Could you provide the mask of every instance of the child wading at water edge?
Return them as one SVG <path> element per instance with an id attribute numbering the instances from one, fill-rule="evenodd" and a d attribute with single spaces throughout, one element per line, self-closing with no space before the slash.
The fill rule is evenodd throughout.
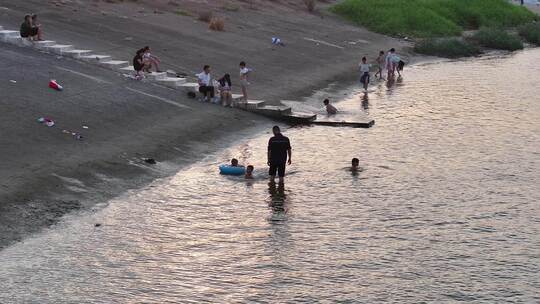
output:
<path id="1" fill-rule="evenodd" d="M 248 100 L 247 87 L 249 86 L 248 75 L 252 70 L 246 67 L 246 63 L 243 61 L 239 63 L 240 71 L 240 83 L 243 96 L 245 101 L 247 102 Z"/>
<path id="2" fill-rule="evenodd" d="M 327 112 L 328 115 L 332 115 L 337 114 L 338 111 L 337 110 L 334 106 L 330 104 L 329 99 L 324 99 L 323 103 Z"/>
<path id="3" fill-rule="evenodd" d="M 370 76 L 369 72 L 371 67 L 371 64 L 367 64 L 367 58 L 363 56 L 362 61 L 359 66 L 360 68 L 361 76 L 360 81 L 363 85 L 365 91 L 367 91 L 368 86 L 370 81 Z"/>

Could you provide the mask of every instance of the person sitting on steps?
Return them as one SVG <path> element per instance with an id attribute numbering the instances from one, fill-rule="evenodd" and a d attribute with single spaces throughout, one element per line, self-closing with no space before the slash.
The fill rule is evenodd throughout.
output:
<path id="1" fill-rule="evenodd" d="M 198 74 L 197 73 L 199 88 L 199 92 L 203 95 L 204 99 L 202 100 L 207 101 L 212 101 L 210 100 L 214 98 L 214 88 L 212 85 L 212 80 L 210 72 L 210 67 L 209 65 L 205 65 L 202 72 Z"/>
<path id="2" fill-rule="evenodd" d="M 155 68 L 156 72 L 161 73 L 160 66 L 160 61 L 158 57 L 151 54 L 149 46 L 145 46 L 143 49 L 143 61 L 149 66 L 148 70 L 153 67 Z"/>
<path id="3" fill-rule="evenodd" d="M 219 90 L 221 98 L 222 104 L 223 106 L 228 107 L 232 107 L 232 85 L 231 81 L 230 76 L 229 74 L 225 74 L 223 77 L 218 80 L 219 84 Z"/>
<path id="4" fill-rule="evenodd" d="M 144 77 L 143 72 L 147 70 L 147 64 L 144 63 L 143 57 L 143 53 L 144 53 L 143 49 L 139 49 L 133 59 L 133 65 L 134 69 L 136 72 L 136 77 L 139 79 Z"/>
<path id="5" fill-rule="evenodd" d="M 20 31 L 20 35 L 22 38 L 26 38 L 32 41 L 43 41 L 42 37 L 43 35 L 41 25 L 35 24 L 33 23 L 33 19 L 36 23 L 37 21 L 37 15 L 25 15 L 24 20 L 24 21 L 21 25 Z"/>

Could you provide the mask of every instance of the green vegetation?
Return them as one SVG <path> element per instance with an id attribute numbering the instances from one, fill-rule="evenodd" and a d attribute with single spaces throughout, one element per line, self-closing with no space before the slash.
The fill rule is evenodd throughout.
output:
<path id="1" fill-rule="evenodd" d="M 461 39 L 457 38 L 442 38 L 438 39 L 430 38 L 422 41 L 416 44 L 414 48 L 415 52 L 427 55 L 444 57 L 449 58 L 467 57 L 477 55 L 481 52 L 478 47 Z"/>
<path id="2" fill-rule="evenodd" d="M 540 23 L 536 22 L 532 22 L 527 24 L 526 24 L 519 27 L 519 35 L 529 42 L 538 45 L 540 45 Z"/>
<path id="3" fill-rule="evenodd" d="M 489 48 L 507 50 L 513 51 L 516 50 L 523 49 L 523 44 L 520 38 L 516 35 L 510 34 L 502 29 L 496 28 L 481 28 L 478 32 L 474 34 L 473 39 L 479 43 L 482 46 Z"/>
<path id="4" fill-rule="evenodd" d="M 535 20 L 539 20 L 539 16 L 520 6 L 514 5 L 505 0 L 345 0 L 331 7 L 332 11 L 365 27 L 376 32 L 396 36 L 431 37 L 444 37 L 460 35 L 464 29 L 477 29 L 481 27 L 515 27 Z"/>

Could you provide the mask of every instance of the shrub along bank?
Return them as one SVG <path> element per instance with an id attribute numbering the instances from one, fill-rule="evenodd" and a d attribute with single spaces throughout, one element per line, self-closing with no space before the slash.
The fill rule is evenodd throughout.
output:
<path id="1" fill-rule="evenodd" d="M 376 32 L 394 36 L 409 36 L 421 38 L 432 37 L 455 36 L 461 34 L 463 30 L 472 29 L 477 29 L 481 27 L 515 27 L 539 19 L 539 16 L 523 7 L 511 4 L 506 0 L 345 0 L 331 7 L 331 11 Z"/>

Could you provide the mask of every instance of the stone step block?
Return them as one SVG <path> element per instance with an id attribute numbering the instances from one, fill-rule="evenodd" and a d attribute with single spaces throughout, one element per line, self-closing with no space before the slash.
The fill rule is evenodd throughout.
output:
<path id="1" fill-rule="evenodd" d="M 150 79 L 155 80 L 165 80 L 169 78 L 177 78 L 175 77 L 168 77 L 166 72 L 152 72 L 150 73 L 146 73 L 145 76 Z"/>
<path id="2" fill-rule="evenodd" d="M 83 50 L 75 49 L 73 50 L 69 50 L 64 52 L 65 55 L 75 58 L 79 58 L 84 55 L 90 55 L 92 51 L 90 50 Z"/>
<path id="3" fill-rule="evenodd" d="M 187 93 L 193 92 L 194 93 L 198 93 L 199 85 L 198 83 L 186 83 L 186 82 L 179 85 L 178 88 L 184 92 Z"/>
<path id="4" fill-rule="evenodd" d="M 82 55 L 78 58 L 84 61 L 93 62 L 111 61 L 112 57 L 108 55 Z"/>
<path id="5" fill-rule="evenodd" d="M 166 78 L 157 79 L 156 81 L 161 84 L 165 85 L 165 86 L 173 88 L 177 88 L 186 82 L 186 79 L 184 78 L 170 77 L 164 77 Z"/>
<path id="6" fill-rule="evenodd" d="M 39 48 L 45 48 L 49 46 L 55 45 L 56 43 L 55 41 L 45 40 L 43 41 L 34 41 L 32 42 L 34 46 L 34 47 Z"/>
<path id="7" fill-rule="evenodd" d="M 120 69 L 128 66 L 130 62 L 126 61 L 115 60 L 111 60 L 109 61 L 101 61 L 100 64 L 111 69 L 119 70 Z"/>
<path id="8" fill-rule="evenodd" d="M 63 55 L 64 52 L 74 49 L 72 45 L 68 45 L 56 44 L 54 45 L 53 45 L 45 47 L 46 50 L 52 53 Z"/>
<path id="9" fill-rule="evenodd" d="M 255 109 L 263 107 L 265 103 L 265 101 L 261 100 L 249 100 L 246 102 L 242 100 L 243 101 L 237 102 L 235 103 L 236 107 L 247 110 L 255 110 Z"/>
<path id="10" fill-rule="evenodd" d="M 4 30 L 0 30 L 0 40 L 4 42 L 7 42 L 7 39 L 10 37 L 20 37 L 20 35 L 19 31 Z"/>

